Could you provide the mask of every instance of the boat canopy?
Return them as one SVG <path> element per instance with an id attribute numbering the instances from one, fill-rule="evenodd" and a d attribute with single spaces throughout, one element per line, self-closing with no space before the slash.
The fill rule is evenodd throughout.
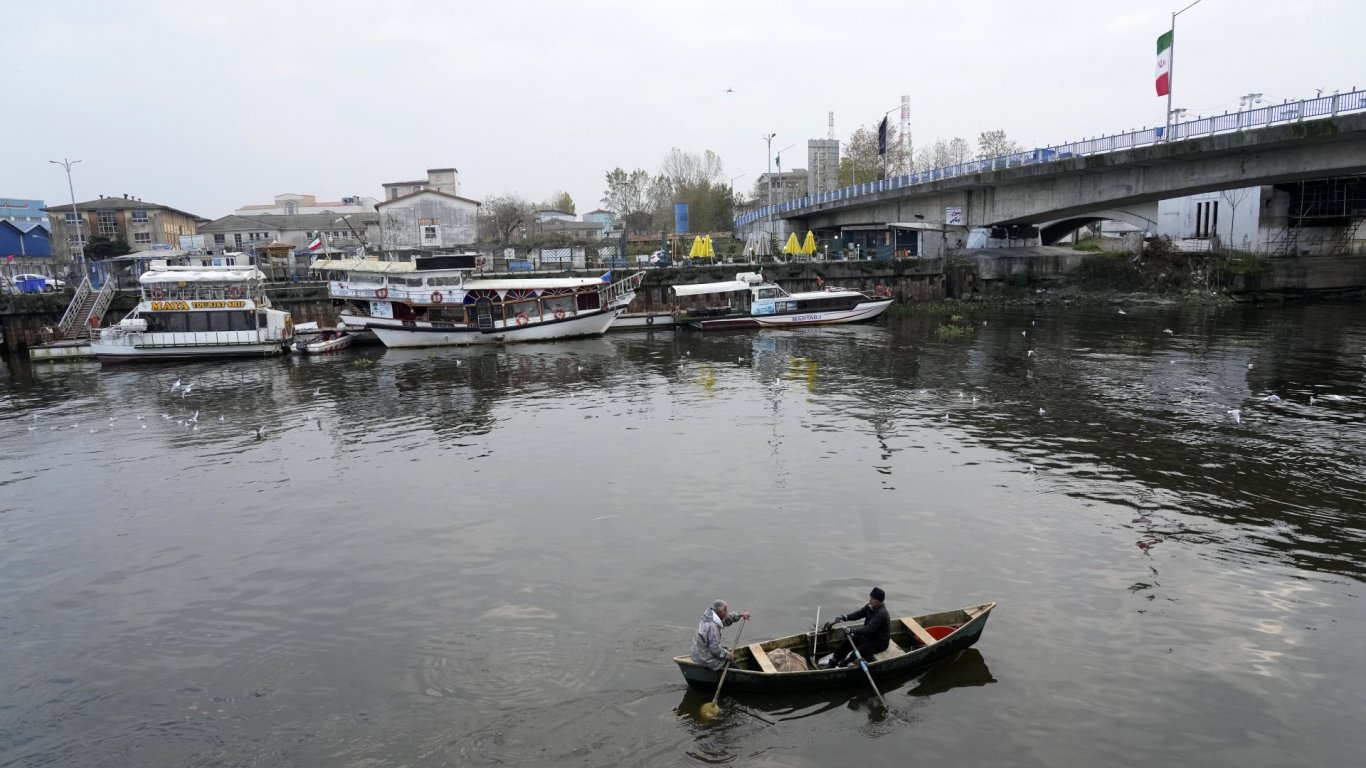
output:
<path id="1" fill-rule="evenodd" d="M 728 281 L 687 285 L 677 285 L 672 288 L 676 296 L 684 296 L 745 291 L 751 287 L 750 283 L 740 280 Z"/>
<path id="2" fill-rule="evenodd" d="M 354 257 L 343 259 L 319 259 L 312 262 L 309 266 L 309 270 L 331 270 L 336 271 L 380 273 L 404 273 L 417 271 L 415 263 L 411 261 L 382 261 L 372 258 L 359 259 Z"/>
<path id="3" fill-rule="evenodd" d="M 575 288 L 604 285 L 602 278 L 523 278 L 501 279 L 482 279 L 477 278 L 465 280 L 461 287 L 468 291 L 477 290 L 495 290 L 500 291 L 522 289 L 538 289 Z"/>
<path id="4" fill-rule="evenodd" d="M 187 282 L 245 282 L 264 279 L 265 275 L 254 267 L 246 268 L 224 269 L 155 269 L 144 272 L 139 279 L 140 284 L 182 283 Z"/>

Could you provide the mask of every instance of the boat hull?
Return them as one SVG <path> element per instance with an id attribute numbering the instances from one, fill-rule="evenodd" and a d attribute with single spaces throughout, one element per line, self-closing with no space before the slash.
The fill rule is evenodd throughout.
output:
<path id="1" fill-rule="evenodd" d="M 656 328 L 672 328 L 675 324 L 675 318 L 673 314 L 668 312 L 645 312 L 641 313 L 625 313 L 618 317 L 611 327 L 612 330 L 644 330 Z"/>
<path id="2" fill-rule="evenodd" d="M 727 674 L 725 686 L 726 691 L 781 691 L 822 689 L 830 687 L 868 685 L 867 678 L 859 666 L 789 672 L 766 672 L 756 669 L 747 648 L 741 648 L 736 655 L 736 661 Z M 961 613 L 967 619 L 967 611 L 977 611 L 952 633 L 943 638 L 889 658 L 868 663 L 868 671 L 875 679 L 893 676 L 926 668 L 974 645 L 979 640 L 995 602 L 956 611 L 911 618 L 923 621 L 944 620 L 939 618 Z M 694 662 L 688 655 L 674 658 L 689 686 L 704 690 L 714 690 L 720 678 L 720 672 Z M 780 647 L 794 648 L 808 642 L 809 634 L 769 641 L 759 644 L 765 650 Z M 821 648 L 832 648 L 843 637 L 836 631 L 822 634 Z M 893 631 L 893 642 L 907 642 L 910 638 L 899 628 Z"/>
<path id="3" fill-rule="evenodd" d="M 603 335 L 625 308 L 615 308 L 604 311 L 596 310 L 578 315 L 520 326 L 514 323 L 486 330 L 455 324 L 438 324 L 426 322 L 408 322 L 344 314 L 341 319 L 348 325 L 364 325 L 387 347 L 398 348 L 478 345 L 544 341 L 579 337 Z"/>
<path id="4" fill-rule="evenodd" d="M 90 344 L 91 353 L 103 364 L 151 361 L 170 361 L 211 358 L 254 357 L 280 355 L 285 348 L 278 340 L 262 343 L 215 345 L 138 347 L 124 344 L 103 344 L 95 341 Z"/>
<path id="5" fill-rule="evenodd" d="M 784 314 L 723 316 L 711 318 L 700 318 L 686 321 L 688 325 L 700 330 L 717 330 L 751 328 L 777 328 L 854 323 L 873 320 L 884 312 L 892 303 L 892 299 L 878 299 L 859 303 L 850 309 L 838 310 L 822 310 Z"/>

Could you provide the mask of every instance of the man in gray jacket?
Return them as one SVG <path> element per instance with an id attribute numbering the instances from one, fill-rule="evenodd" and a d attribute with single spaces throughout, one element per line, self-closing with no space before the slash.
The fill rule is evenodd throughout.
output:
<path id="1" fill-rule="evenodd" d="M 718 599 L 714 601 L 704 614 L 699 623 L 692 643 L 691 658 L 697 663 L 719 671 L 733 658 L 733 652 L 726 650 L 722 644 L 721 629 L 741 620 L 749 620 L 752 616 L 747 612 L 731 613 L 728 604 L 723 600 Z"/>

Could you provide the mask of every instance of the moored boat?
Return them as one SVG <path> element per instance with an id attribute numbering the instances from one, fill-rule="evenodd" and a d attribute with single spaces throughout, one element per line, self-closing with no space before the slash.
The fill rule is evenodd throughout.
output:
<path id="1" fill-rule="evenodd" d="M 339 351 L 350 346 L 356 341 L 357 333 L 342 329 L 321 329 L 317 333 L 297 336 L 291 348 L 295 351 L 307 354 L 321 354 Z"/>
<path id="2" fill-rule="evenodd" d="M 163 260 L 153 260 L 139 278 L 140 300 L 136 307 L 115 325 L 91 330 L 91 351 L 101 363 L 133 361 L 252 356 L 280 354 L 293 338 L 293 325 L 289 313 L 272 308 L 264 290 L 265 276 L 244 256 L 238 256 L 238 263 L 216 266 L 209 257 L 190 257 L 191 264 L 172 265 Z"/>
<path id="3" fill-rule="evenodd" d="M 707 295 L 726 295 L 730 297 L 725 305 L 698 308 L 686 311 L 676 321 L 701 330 L 714 330 L 762 327 L 790 327 L 860 322 L 874 319 L 887 309 L 893 301 L 891 290 L 879 285 L 873 297 L 856 290 L 834 287 L 824 287 L 816 291 L 789 293 L 777 284 L 765 280 L 760 273 L 742 272 L 732 281 L 673 286 L 673 291 L 679 297 Z"/>
<path id="4" fill-rule="evenodd" d="M 822 688 L 836 686 L 867 685 L 867 678 L 859 666 L 816 668 L 814 656 L 838 650 L 845 637 L 837 630 L 786 636 L 737 648 L 725 682 L 725 690 L 769 691 Z M 991 602 L 960 609 L 893 619 L 888 649 L 867 660 L 868 671 L 875 679 L 916 670 L 932 665 L 977 642 L 996 603 Z M 722 673 L 693 661 L 689 655 L 674 658 L 688 684 L 696 689 L 714 690 Z M 792 671 L 777 671 L 767 653 L 781 649 L 809 661 L 809 668 Z"/>
<path id="5" fill-rule="evenodd" d="M 602 334 L 627 307 L 644 277 L 642 271 L 613 283 L 610 272 L 599 278 L 565 277 L 488 278 L 471 276 L 475 259 L 471 256 L 434 256 L 403 263 L 354 260 L 347 262 L 314 262 L 313 268 L 329 272 L 329 296 L 346 304 L 339 312 L 343 324 L 368 328 L 388 347 L 417 347 L 542 341 Z"/>

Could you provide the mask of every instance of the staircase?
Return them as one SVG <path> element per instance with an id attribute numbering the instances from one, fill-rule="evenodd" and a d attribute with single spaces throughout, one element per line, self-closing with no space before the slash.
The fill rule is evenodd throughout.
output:
<path id="1" fill-rule="evenodd" d="M 99 291 L 95 291 L 86 277 L 77 289 L 58 327 L 58 341 L 74 341 L 88 338 L 91 317 L 102 318 L 113 297 L 113 281 L 106 282 Z"/>
<path id="2" fill-rule="evenodd" d="M 605 308 L 612 308 L 628 305 L 641 285 L 645 274 L 642 270 L 599 290 L 601 306 Z"/>

